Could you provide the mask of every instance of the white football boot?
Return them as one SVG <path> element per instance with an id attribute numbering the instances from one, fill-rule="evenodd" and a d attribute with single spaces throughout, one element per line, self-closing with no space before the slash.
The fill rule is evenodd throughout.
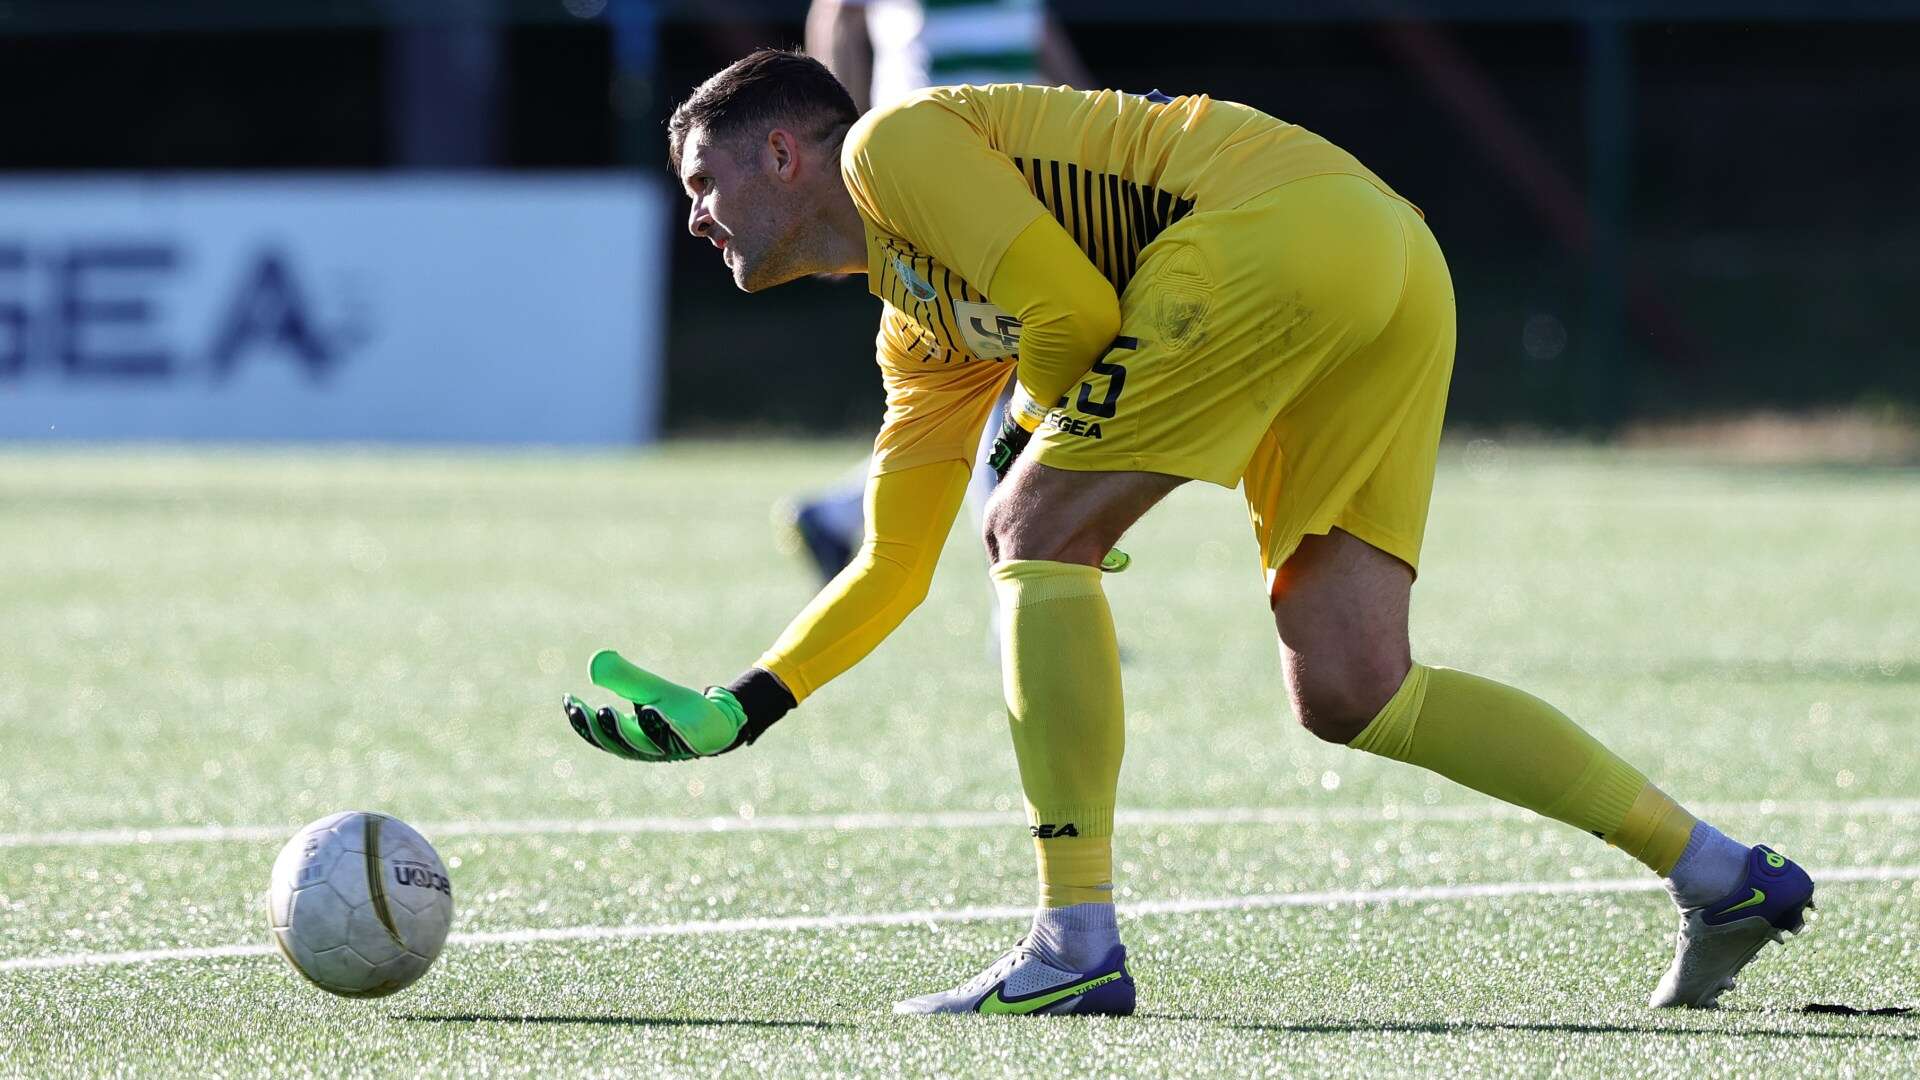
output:
<path id="1" fill-rule="evenodd" d="M 1803 928 L 1807 909 L 1813 908 L 1814 883 L 1801 867 L 1763 845 L 1750 850 L 1746 879 L 1738 888 L 1715 903 L 1682 911 L 1674 961 L 1648 1001 L 1652 1007 L 1715 1008 L 1722 993 L 1734 988 L 1734 977 L 1770 942 L 1782 942 Z"/>

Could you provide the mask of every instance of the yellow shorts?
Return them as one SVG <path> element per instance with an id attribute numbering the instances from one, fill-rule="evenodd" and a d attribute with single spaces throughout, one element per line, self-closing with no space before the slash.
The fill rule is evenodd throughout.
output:
<path id="1" fill-rule="evenodd" d="M 1288 183 L 1233 209 L 1195 214 L 1169 228 L 1143 251 L 1139 267 L 1121 297 L 1121 339 L 1037 432 L 1030 452 L 1044 465 L 1080 471 L 1150 471 L 1243 487 L 1271 587 L 1276 570 L 1306 536 L 1340 528 L 1417 568 L 1455 347 L 1455 310 L 1450 275 L 1438 245 L 1416 210 L 1359 177 L 1327 174 Z"/>

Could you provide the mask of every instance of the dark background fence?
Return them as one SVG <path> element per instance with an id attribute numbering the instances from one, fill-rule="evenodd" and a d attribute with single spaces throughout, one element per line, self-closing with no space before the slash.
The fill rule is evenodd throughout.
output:
<path id="1" fill-rule="evenodd" d="M 1344 144 L 1425 209 L 1455 269 L 1462 344 L 1451 410 L 1456 422 L 1602 431 L 1629 420 L 1749 409 L 1920 404 L 1920 338 L 1906 317 L 1920 291 L 1920 4 L 1750 2 L 1698 4 L 1446 3 L 1056 3 L 1070 34 L 1100 83 L 1133 90 L 1200 91 L 1253 104 Z M 0 6 L 0 171 L 368 169 L 665 169 L 660 126 L 670 102 L 726 61 L 758 45 L 798 43 L 802 2 L 633 3 L 613 0 L 143 4 L 77 0 Z M 672 258 L 669 429 L 871 430 L 881 401 L 870 359 L 876 307 L 859 282 L 807 282 L 752 298 L 737 293 L 707 245 L 684 242 Z"/>

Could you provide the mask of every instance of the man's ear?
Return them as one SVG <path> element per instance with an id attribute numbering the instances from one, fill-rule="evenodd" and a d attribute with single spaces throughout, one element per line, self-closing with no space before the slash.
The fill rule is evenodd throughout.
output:
<path id="1" fill-rule="evenodd" d="M 798 173 L 800 166 L 799 142 L 793 133 L 783 128 L 775 128 L 767 135 L 767 144 L 776 177 L 784 182 L 791 182 Z"/>

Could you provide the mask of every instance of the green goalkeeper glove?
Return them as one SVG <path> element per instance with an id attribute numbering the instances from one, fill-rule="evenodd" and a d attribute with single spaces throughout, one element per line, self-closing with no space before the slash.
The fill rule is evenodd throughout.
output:
<path id="1" fill-rule="evenodd" d="M 632 714 L 606 705 L 596 710 L 569 693 L 562 704 L 574 732 L 597 748 L 627 759 L 651 762 L 675 762 L 725 753 L 751 743 L 795 704 L 790 694 L 768 673 L 754 668 L 729 687 L 711 686 L 702 692 L 670 682 L 632 664 L 612 650 L 602 650 L 591 659 L 590 674 L 593 683 L 620 696 L 635 705 Z"/>

